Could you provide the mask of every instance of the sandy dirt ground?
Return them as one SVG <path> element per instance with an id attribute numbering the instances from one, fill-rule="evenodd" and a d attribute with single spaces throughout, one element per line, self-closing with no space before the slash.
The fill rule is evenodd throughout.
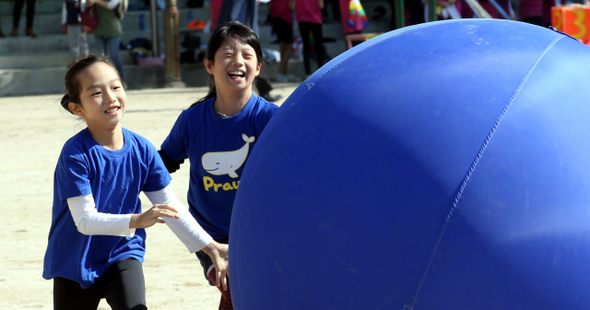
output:
<path id="1" fill-rule="evenodd" d="M 63 144 L 67 139 L 85 127 L 85 123 L 61 109 L 59 95 L 0 98 L 0 198 L 4 205 L 0 223 L 0 309 L 52 309 L 52 282 L 42 278 L 43 261 L 51 219 L 53 176 L 55 165 Z M 215 287 L 210 287 L 202 275 L 202 270 L 196 257 L 188 252 L 182 244 L 165 225 L 157 225 L 147 229 L 147 253 L 144 265 L 148 307 L 152 309 L 217 309 L 220 295 Z M 206 93 L 207 88 L 170 88 L 128 92 L 128 110 L 123 119 L 123 126 L 145 137 L 158 147 L 166 136 L 180 112 Z M 188 186 L 188 163 L 173 175 L 172 185 L 177 195 L 186 205 L 186 194 Z M 292 84 L 276 84 L 273 93 L 285 96 L 277 104 L 281 104 L 298 85 Z M 104 299 L 98 309 L 110 309 Z M 150 206 L 149 201 L 142 195 L 143 206 Z"/>

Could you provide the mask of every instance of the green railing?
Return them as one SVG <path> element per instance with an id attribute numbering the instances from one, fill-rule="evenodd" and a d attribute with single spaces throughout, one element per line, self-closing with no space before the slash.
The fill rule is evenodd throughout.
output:
<path id="1" fill-rule="evenodd" d="M 395 6 L 395 14 L 396 14 L 395 18 L 396 28 L 401 28 L 405 26 L 405 20 L 404 7 L 403 0 L 395 0 L 394 4 Z M 437 19 L 436 8 L 436 0 L 427 0 L 428 8 L 428 20 L 430 21 L 434 21 Z"/>

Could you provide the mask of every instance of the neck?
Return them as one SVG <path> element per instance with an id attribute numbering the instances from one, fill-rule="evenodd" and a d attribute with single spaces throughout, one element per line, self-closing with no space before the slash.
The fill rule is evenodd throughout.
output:
<path id="1" fill-rule="evenodd" d="M 250 99 L 252 94 L 252 89 L 248 92 L 240 93 L 239 94 L 231 93 L 222 93 L 218 91 L 218 95 L 214 103 L 214 109 L 217 114 L 223 116 L 232 116 L 238 114 L 244 107 Z"/>
<path id="2" fill-rule="evenodd" d="M 114 151 L 122 149 L 124 145 L 124 139 L 122 129 L 119 125 L 111 130 L 98 130 L 89 126 L 88 129 L 93 139 L 100 145 L 106 149 Z"/>

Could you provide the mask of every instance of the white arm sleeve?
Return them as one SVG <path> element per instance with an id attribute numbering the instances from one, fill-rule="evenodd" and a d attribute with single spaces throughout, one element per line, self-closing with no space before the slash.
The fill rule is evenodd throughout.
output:
<path id="1" fill-rule="evenodd" d="M 113 10 L 120 2 L 120 0 L 111 0 L 110 2 L 109 0 L 107 7 L 109 10 Z"/>
<path id="2" fill-rule="evenodd" d="M 65 25 L 66 25 L 67 21 L 67 11 L 65 1 L 62 6 L 62 23 L 60 24 Z"/>
<path id="3" fill-rule="evenodd" d="M 213 239 L 197 222 L 182 203 L 175 195 L 171 187 L 168 186 L 161 190 L 153 192 L 144 192 L 148 199 L 154 204 L 168 204 L 175 208 L 178 211 L 179 219 L 166 218 L 165 220 L 166 224 L 183 243 L 186 246 L 190 253 L 193 253 L 201 250 L 210 243 Z"/>
<path id="4" fill-rule="evenodd" d="M 135 229 L 130 229 L 129 227 L 130 219 L 132 214 L 115 214 L 99 213 L 96 208 L 92 195 L 79 196 L 66 199 L 76 226 L 79 232 L 86 235 L 102 235 L 121 236 L 132 237 L 135 233 Z"/>

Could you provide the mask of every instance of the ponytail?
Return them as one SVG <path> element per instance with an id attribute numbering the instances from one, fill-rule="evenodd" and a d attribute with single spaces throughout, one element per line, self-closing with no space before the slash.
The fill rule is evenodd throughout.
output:
<path id="1" fill-rule="evenodd" d="M 72 101 L 69 94 L 65 94 L 62 98 L 60 103 L 63 108 L 72 114 L 74 113 L 69 109 L 69 103 L 72 102 Z"/>

